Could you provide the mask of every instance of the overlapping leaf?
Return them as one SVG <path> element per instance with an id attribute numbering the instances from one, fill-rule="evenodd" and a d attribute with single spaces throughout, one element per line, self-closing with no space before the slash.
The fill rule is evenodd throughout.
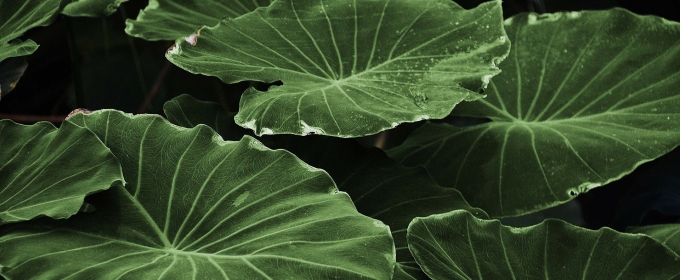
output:
<path id="1" fill-rule="evenodd" d="M 124 181 L 119 162 L 106 146 L 91 132 L 66 122 L 58 129 L 49 123 L 43 122 L 28 126 L 17 124 L 9 120 L 0 120 L 0 225 L 7 223 L 24 221 L 40 216 L 45 216 L 61 219 L 66 218 L 78 212 L 86 195 L 107 189 L 113 185 L 121 185 Z"/>
<path id="2" fill-rule="evenodd" d="M 479 220 L 466 211 L 455 211 L 449 213 L 414 219 L 408 230 L 409 247 L 423 270 L 433 279 L 633 279 L 676 279 L 680 274 L 680 259 L 677 254 L 645 235 L 620 233 L 608 228 L 603 228 L 597 231 L 588 230 L 571 225 L 559 220 L 547 220 L 538 225 L 524 228 L 513 228 L 504 226 L 497 220 Z"/>
<path id="3" fill-rule="evenodd" d="M 121 161 L 128 184 L 94 196 L 89 202 L 96 207 L 96 211 L 77 215 L 60 225 L 34 222 L 19 224 L 0 233 L 0 263 L 6 276 L 19 279 L 57 278 L 62 279 L 141 279 L 169 277 L 179 279 L 354 279 L 359 278 L 390 279 L 394 264 L 394 249 L 388 226 L 359 214 L 346 194 L 338 191 L 328 174 L 305 164 L 288 152 L 269 150 L 256 140 L 247 136 L 237 142 L 224 142 L 207 126 L 185 129 L 170 124 L 158 116 L 145 115 L 132 117 L 110 109 L 86 115 L 77 114 L 69 120 L 94 131 Z"/>
<path id="4" fill-rule="evenodd" d="M 14 0 L 0 0 L 0 62 L 6 58 L 27 55 L 33 53 L 39 46 L 32 40 L 21 41 L 16 39 L 29 29 L 39 26 L 45 26 L 51 23 L 57 17 L 60 7 L 61 1 L 29 0 L 16 1 Z"/>
<path id="5" fill-rule="evenodd" d="M 15 88 L 20 79 L 23 75 L 28 66 L 27 60 L 23 57 L 16 57 L 14 58 L 8 58 L 4 60 L 0 61 L 0 99 Z"/>
<path id="6" fill-rule="evenodd" d="M 578 194 L 620 178 L 642 163 L 658 157 L 680 144 L 680 63 L 680 25 L 655 17 L 638 16 L 621 9 L 614 10 L 549 14 L 523 14 L 508 19 L 505 24 L 514 48 L 502 66 L 503 73 L 492 79 L 485 100 L 462 104 L 453 111 L 455 115 L 492 118 L 492 122 L 472 127 L 458 128 L 447 125 L 427 124 L 417 131 L 400 147 L 388 153 L 408 166 L 424 164 L 440 185 L 459 189 L 470 203 L 485 210 L 492 216 L 518 215 L 546 208 L 572 199 Z"/>
<path id="7" fill-rule="evenodd" d="M 155 0 L 149 0 L 148 6 L 140 12 L 136 20 L 126 20 L 126 31 L 129 35 L 153 41 L 158 40 L 174 40 L 178 38 L 186 37 L 194 33 L 203 26 L 214 26 L 226 17 L 235 18 L 249 12 L 253 11 L 259 7 L 267 7 L 273 0 Z"/>
<path id="8" fill-rule="evenodd" d="M 500 1 L 487 2 L 472 10 L 465 10 L 449 0 L 391 0 L 369 1 L 341 0 L 336 1 L 278 0 L 269 6 L 234 19 L 225 19 L 214 27 L 207 27 L 177 43 L 166 55 L 169 60 L 187 71 L 220 77 L 226 84 L 249 80 L 271 83 L 279 80 L 284 83 L 263 93 L 251 88 L 243 94 L 236 120 L 239 125 L 255 130 L 256 134 L 321 134 L 342 137 L 354 137 L 374 134 L 402 123 L 447 116 L 459 101 L 479 98 L 478 92 L 498 70 L 496 66 L 507 54 L 509 47 L 502 24 Z"/>
<path id="9" fill-rule="evenodd" d="M 627 229 L 626 231 L 632 233 L 639 233 L 648 235 L 655 239 L 660 243 L 666 246 L 680 255 L 680 224 L 658 224 L 660 225 L 655 225 L 639 227 L 635 227 Z"/>
<path id="10" fill-rule="evenodd" d="M 69 16 L 101 17 L 107 16 L 115 12 L 121 4 L 129 0 L 69 0 L 67 5 L 63 8 L 62 13 Z"/>
<path id="11" fill-rule="evenodd" d="M 262 138 L 263 143 L 269 147 L 289 150 L 307 163 L 327 171 L 338 185 L 339 189 L 349 194 L 360 213 L 382 221 L 390 227 L 395 241 L 397 260 L 402 267 L 412 274 L 417 275 L 419 270 L 408 249 L 406 239 L 406 229 L 412 218 L 461 209 L 470 210 L 480 217 L 489 217 L 479 209 L 470 207 L 457 190 L 439 187 L 423 168 L 405 168 L 389 158 L 380 150 L 376 148 L 367 149 L 362 147 L 354 140 L 317 136 L 298 137 L 294 136 L 267 136 Z M 169 120 L 175 124 L 187 127 L 193 127 L 199 124 L 205 124 L 217 131 L 226 139 L 239 139 L 248 131 L 236 125 L 231 114 L 216 103 L 199 101 L 188 95 L 182 95 L 165 104 L 164 110 Z"/>

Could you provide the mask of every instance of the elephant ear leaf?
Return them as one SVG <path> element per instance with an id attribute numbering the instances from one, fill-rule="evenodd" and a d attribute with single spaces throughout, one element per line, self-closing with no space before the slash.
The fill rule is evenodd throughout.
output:
<path id="1" fill-rule="evenodd" d="M 77 213 L 83 204 L 84 196 L 107 189 L 114 185 L 122 185 L 124 181 L 120 163 L 107 147 L 91 131 L 66 122 L 58 129 L 48 122 L 42 122 L 29 126 L 18 124 L 8 120 L 0 120 L 0 193 L 0 225 L 9 223 L 25 221 L 42 216 L 60 219 L 65 219 Z"/>
<path id="2" fill-rule="evenodd" d="M 79 17 L 105 17 L 115 12 L 121 4 L 129 0 L 70 0 L 68 4 L 64 8 L 61 12 L 66 15 L 70 16 Z"/>
<path id="3" fill-rule="evenodd" d="M 92 196 L 89 201 L 97 210 L 93 212 L 80 213 L 62 223 L 39 221 L 24 223 L 4 229 L 0 237 L 0 265 L 4 266 L 2 274 L 14 279 L 66 278 L 89 279 L 157 279 L 168 277 L 179 279 L 357 279 L 390 279 L 395 265 L 395 251 L 389 228 L 378 221 L 358 213 L 347 194 L 339 191 L 326 172 L 309 166 L 287 151 L 269 149 L 248 135 L 239 141 L 224 142 L 210 127 L 201 125 L 191 129 L 180 128 L 155 115 L 130 116 L 111 109 L 85 114 L 76 114 L 68 121 L 93 131 L 121 161 L 128 184 Z"/>
<path id="4" fill-rule="evenodd" d="M 499 70 L 496 66 L 509 52 L 509 44 L 503 27 L 500 1 L 488 2 L 468 11 L 448 0 L 384 0 L 370 1 L 276 0 L 269 6 L 233 19 L 227 18 L 214 27 L 204 27 L 194 34 L 176 42 L 166 56 L 170 61 L 189 72 L 215 76 L 228 84 L 241 81 L 282 82 L 282 86 L 274 86 L 264 93 L 250 87 L 242 96 L 239 111 L 235 118 L 238 125 L 255 130 L 255 134 L 320 134 L 341 137 L 356 137 L 374 134 L 402 123 L 444 117 L 461 101 L 480 98 L 478 93 Z"/>
<path id="5" fill-rule="evenodd" d="M 563 221 L 550 219 L 532 227 L 516 228 L 504 226 L 497 220 L 484 220 L 476 218 L 466 211 L 460 210 L 448 213 L 413 219 L 408 229 L 408 237 L 409 247 L 418 263 L 426 274 L 433 279 L 610 279 L 653 279 L 675 279 L 680 273 L 680 259 L 677 254 L 648 236 L 637 234 L 620 233 L 606 227 L 596 231 L 573 226 Z"/>
<path id="6" fill-rule="evenodd" d="M 272 0 L 149 0 L 148 6 L 139 13 L 138 17 L 135 20 L 127 19 L 125 32 L 130 35 L 151 41 L 164 40 L 173 40 L 180 38 L 187 37 L 203 26 L 213 26 L 217 24 L 226 17 L 235 18 L 252 11 L 259 7 L 265 7 L 269 5 Z"/>
<path id="7" fill-rule="evenodd" d="M 460 128 L 449 125 L 428 124 L 419 129 L 401 146 L 388 153 L 408 166 L 424 164 L 440 185 L 459 189 L 470 204 L 482 208 L 493 217 L 512 216 L 537 211 L 569 201 L 579 194 L 621 178 L 643 163 L 664 155 L 680 144 L 680 62 L 680 23 L 670 22 L 657 17 L 636 15 L 623 9 L 547 14 L 521 14 L 508 19 L 505 26 L 514 46 L 507 60 L 501 66 L 503 72 L 491 81 L 486 99 L 459 105 L 452 113 L 459 116 L 491 118 L 490 123 Z"/>
<path id="8" fill-rule="evenodd" d="M 48 25 L 54 21 L 60 10 L 60 1 L 30 0 L 14 1 L 11 0 L 7 1 L 0 1 L 0 61 L 9 57 L 24 56 L 32 53 L 39 47 L 34 41 L 30 40 L 22 41 L 17 38 L 33 27 Z"/>

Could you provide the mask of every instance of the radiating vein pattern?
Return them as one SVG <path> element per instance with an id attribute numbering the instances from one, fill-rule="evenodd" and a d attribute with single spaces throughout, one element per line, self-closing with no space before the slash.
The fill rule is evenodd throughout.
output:
<path id="1" fill-rule="evenodd" d="M 503 71 L 490 82 L 487 99 L 460 104 L 452 114 L 462 116 L 491 118 L 492 122 L 473 127 L 457 128 L 445 125 L 428 124 L 413 134 L 403 146 L 391 151 L 390 155 L 409 165 L 425 164 L 440 185 L 459 189 L 470 203 L 497 217 L 517 215 L 540 210 L 570 200 L 578 194 L 620 178 L 644 162 L 657 158 L 680 144 L 680 97 L 677 90 L 680 84 L 680 25 L 654 17 L 638 16 L 621 9 L 614 10 L 549 14 L 522 14 L 506 20 L 506 29 L 514 45 L 509 57 L 501 66 Z"/>
<path id="2" fill-rule="evenodd" d="M 118 161 L 100 141 L 96 136 L 89 131 L 68 123 L 63 125 L 58 129 L 49 123 L 39 123 L 29 126 L 18 124 L 8 120 L 0 120 L 0 127 L 0 187 L 0 224 L 29 220 L 42 215 L 62 219 L 77 213 L 81 206 L 86 195 L 107 189 L 111 186 L 124 183 L 123 175 Z"/>
<path id="3" fill-rule="evenodd" d="M 0 237 L 0 263 L 11 277 L 27 279 L 45 276 L 74 279 L 117 278 L 139 279 L 171 277 L 191 279 L 254 279 L 267 275 L 273 279 L 294 279 L 359 278 L 382 279 L 391 277 L 394 264 L 393 242 L 388 227 L 376 225 L 376 221 L 357 212 L 346 193 L 339 192 L 327 173 L 309 166 L 287 151 L 266 149 L 259 141 L 247 136 L 237 142 L 225 142 L 209 127 L 202 125 L 189 129 L 177 127 L 155 115 L 131 116 L 117 111 L 108 110 L 72 117 L 68 124 L 88 128 L 101 137 L 107 133 L 107 147 L 120 159 L 125 178 L 140 178 L 92 196 L 90 202 L 97 211 L 76 215 L 63 224 L 36 223 L 14 229 Z M 41 244 L 29 253 L 21 253 L 32 244 Z M 37 268 L 36 263 L 54 263 Z"/>
<path id="4" fill-rule="evenodd" d="M 680 259 L 669 249 L 645 235 L 621 233 L 608 228 L 603 228 L 596 231 L 580 228 L 559 220 L 547 220 L 535 226 L 523 228 L 515 228 L 504 226 L 497 220 L 483 220 L 475 218 L 468 212 L 463 210 L 421 218 L 417 218 L 409 225 L 408 234 L 409 247 L 425 273 L 433 279 L 512 279 L 549 279 L 642 279 L 674 279 L 680 272 Z"/>
<path id="5" fill-rule="evenodd" d="M 21 41 L 16 39 L 30 29 L 34 27 L 48 25 L 55 19 L 58 14 L 60 7 L 60 1 L 25 0 L 27 1 L 0 1 L 0 61 L 9 57 L 13 57 L 27 55 L 34 52 L 39 46 L 31 40 Z"/>
<path id="6" fill-rule="evenodd" d="M 268 82 L 282 81 L 284 85 L 271 87 L 266 93 L 249 88 L 242 97 L 236 120 L 239 125 L 255 130 L 257 135 L 279 133 L 305 135 L 313 133 L 343 137 L 354 137 L 374 134 L 402 123 L 447 116 L 456 104 L 465 99 L 474 100 L 491 77 L 499 73 L 497 65 L 507 54 L 509 46 L 502 24 L 500 1 L 487 2 L 472 10 L 464 10 L 453 2 L 441 0 L 410 1 L 404 0 L 359 1 L 354 0 L 277 0 L 268 6 L 234 19 L 225 19 L 215 26 L 203 28 L 197 34 L 196 41 L 180 39 L 166 55 L 170 61 L 191 72 L 219 77 L 227 84 L 246 80 Z"/>
<path id="7" fill-rule="evenodd" d="M 173 40 L 186 37 L 194 33 L 203 26 L 214 26 L 226 17 L 235 18 L 252 11 L 260 7 L 267 7 L 273 0 L 155 0 L 150 0 L 148 6 L 139 13 L 138 17 L 135 20 L 127 19 L 125 32 L 130 35 L 152 41 L 161 40 Z"/>

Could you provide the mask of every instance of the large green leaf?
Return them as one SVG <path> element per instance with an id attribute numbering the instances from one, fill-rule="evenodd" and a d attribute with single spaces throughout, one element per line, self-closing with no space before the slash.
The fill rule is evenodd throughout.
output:
<path id="1" fill-rule="evenodd" d="M 39 47 L 34 41 L 28 40 L 23 42 L 17 39 L 20 36 L 25 32 L 33 27 L 49 25 L 56 17 L 60 9 L 60 0 L 0 0 L 0 61 L 9 57 L 13 57 L 27 55 L 32 53 Z"/>
<path id="2" fill-rule="evenodd" d="M 650 236 L 655 239 L 660 243 L 666 246 L 680 255 L 680 224 L 666 224 L 654 225 L 639 227 L 635 227 L 629 228 L 625 231 L 632 233 L 637 233 L 644 234 Z"/>
<path id="3" fill-rule="evenodd" d="M 20 224 L 0 236 L 0 260 L 4 275 L 20 279 L 35 279 L 43 277 L 63 279 L 146 279 L 151 278 L 196 279 L 355 279 L 359 278 L 388 279 L 392 276 L 395 259 L 393 242 L 387 226 L 380 222 L 359 214 L 345 193 L 339 192 L 327 173 L 309 166 L 287 151 L 266 149 L 259 141 L 247 136 L 237 142 L 225 142 L 207 126 L 185 129 L 170 124 L 160 117 L 151 115 L 131 116 L 107 109 L 87 115 L 77 114 L 69 120 L 95 132 L 121 161 L 128 184 L 102 193 L 89 202 L 97 208 L 94 212 L 76 215 L 63 224 L 28 223 L 25 227 Z"/>
<path id="4" fill-rule="evenodd" d="M 129 0 L 69 0 L 67 5 L 63 8 L 62 13 L 69 16 L 99 17 L 104 17 L 109 15 L 115 12 L 121 4 Z"/>
<path id="5" fill-rule="evenodd" d="M 254 10 L 259 7 L 267 7 L 273 0 L 155 0 L 149 0 L 148 6 L 140 12 L 136 20 L 126 20 L 126 34 L 148 40 L 174 40 L 180 38 L 186 37 L 194 33 L 203 26 L 213 26 L 217 24 L 226 17 L 234 18 Z"/>
<path id="6" fill-rule="evenodd" d="M 547 220 L 538 225 L 524 228 L 513 228 L 504 226 L 497 220 L 492 221 L 477 219 L 467 212 L 462 210 L 443 214 L 433 215 L 426 218 L 416 218 L 409 226 L 408 239 L 410 248 L 421 267 L 432 279 L 636 279 L 677 279 L 680 275 L 680 258 L 673 252 L 646 235 L 620 233 L 608 228 L 603 228 L 597 231 L 580 228 L 566 223 L 560 220 Z"/>
<path id="7" fill-rule="evenodd" d="M 58 130 L 51 123 L 43 122 L 28 126 L 15 123 L 9 120 L 0 120 L 0 225 L 11 222 L 25 221 L 40 216 L 62 219 L 77 213 L 83 204 L 83 200 L 86 195 L 107 189 L 113 185 L 121 185 L 124 181 L 120 163 L 104 144 L 90 131 L 65 122 Z"/>
<path id="8" fill-rule="evenodd" d="M 354 137 L 374 134 L 402 123 L 447 116 L 458 102 L 479 98 L 477 91 L 486 86 L 490 78 L 500 72 L 496 66 L 507 54 L 509 46 L 503 27 L 500 1 L 487 2 L 472 10 L 465 10 L 449 0 L 383 0 L 371 1 L 339 0 L 335 1 L 277 0 L 268 6 L 234 19 L 225 19 L 214 27 L 205 27 L 192 36 L 179 40 L 166 56 L 172 62 L 189 71 L 218 77 L 227 84 L 247 80 L 271 83 L 280 80 L 283 86 L 274 86 L 264 93 L 251 88 L 243 94 L 236 120 L 239 125 L 252 129 L 258 134 L 321 134 L 342 137 Z"/>
<path id="9" fill-rule="evenodd" d="M 455 115 L 492 118 L 491 122 L 482 125 L 460 128 L 447 125 L 427 124 L 417 131 L 401 146 L 388 153 L 408 166 L 424 164 L 441 186 L 458 188 L 470 203 L 485 210 L 492 216 L 518 215 L 546 208 L 572 199 L 578 194 L 620 178 L 644 162 L 657 158 L 680 144 L 680 62 L 680 24 L 649 16 L 638 16 L 621 9 L 614 10 L 549 14 L 522 14 L 506 20 L 506 29 L 514 45 L 510 55 L 502 67 L 503 73 L 492 79 L 486 99 L 459 105 L 454 111 Z"/>
<path id="10" fill-rule="evenodd" d="M 406 168 L 386 156 L 384 152 L 376 148 L 365 149 L 352 139 L 343 139 L 316 135 L 306 137 L 277 135 L 261 137 L 262 142 L 270 148 L 278 148 L 290 151 L 310 165 L 323 169 L 328 172 L 337 184 L 339 189 L 349 194 L 360 213 L 382 221 L 390 227 L 395 243 L 398 263 L 414 275 L 420 270 L 409 252 L 406 240 L 406 229 L 413 218 L 460 209 L 470 210 L 479 217 L 489 218 L 481 209 L 471 208 L 457 190 L 439 187 L 423 167 Z M 192 127 L 202 124 L 210 126 L 226 139 L 239 139 L 248 131 L 234 124 L 233 115 L 216 103 L 199 101 L 188 95 L 182 95 L 166 103 L 164 109 L 169 120 L 175 124 L 187 127 Z"/>

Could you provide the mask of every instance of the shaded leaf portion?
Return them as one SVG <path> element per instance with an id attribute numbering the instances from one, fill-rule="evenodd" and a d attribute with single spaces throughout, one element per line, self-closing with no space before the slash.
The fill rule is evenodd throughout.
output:
<path id="1" fill-rule="evenodd" d="M 472 10 L 465 10 L 449 0 L 390 0 L 368 1 L 341 0 L 337 1 L 279 0 L 268 6 L 234 19 L 225 19 L 214 27 L 206 27 L 189 37 L 177 41 L 175 46 L 166 55 L 169 60 L 189 72 L 215 76 L 228 84 L 246 80 L 268 82 L 283 81 L 283 86 L 274 86 L 264 93 L 250 87 L 243 95 L 235 121 L 240 125 L 254 130 L 256 134 L 319 134 L 343 137 L 355 137 L 369 135 L 394 127 L 400 123 L 445 117 L 459 101 L 479 98 L 478 93 L 499 70 L 495 65 L 507 55 L 509 45 L 503 28 L 500 1 L 487 2 Z"/>
<path id="2" fill-rule="evenodd" d="M 393 243 L 388 227 L 378 221 L 359 214 L 346 194 L 338 191 L 328 174 L 309 166 L 285 150 L 271 151 L 249 136 L 237 142 L 225 142 L 207 126 L 185 129 L 170 124 L 160 117 L 151 115 L 131 116 L 107 109 L 86 115 L 76 114 L 69 121 L 93 130 L 121 161 L 128 184 L 103 193 L 89 202 L 98 210 L 77 215 L 61 225 L 38 223 L 18 226 L 0 235 L 0 264 L 5 266 L 3 273 L 11 278 L 30 279 L 43 277 L 84 279 L 103 278 L 155 279 L 167 277 L 181 279 L 355 279 L 359 278 L 389 279 L 393 273 L 394 257 Z"/>
<path id="3" fill-rule="evenodd" d="M 43 122 L 28 126 L 15 123 L 9 120 L 0 120 L 0 224 L 24 221 L 40 216 L 46 216 L 59 219 L 67 218 L 79 211 L 86 195 L 107 189 L 113 185 L 122 185 L 124 181 L 119 161 L 97 137 L 89 131 L 66 122 L 58 129 L 49 123 Z"/>
<path id="4" fill-rule="evenodd" d="M 566 223 L 560 220 L 547 220 L 538 225 L 524 228 L 513 228 L 504 226 L 497 220 L 480 220 L 465 211 L 454 211 L 449 213 L 414 219 L 408 230 L 409 247 L 423 270 L 433 279 L 673 279 L 680 275 L 680 260 L 677 255 L 648 236 L 622 233 L 606 228 L 595 231 L 580 228 Z"/>
<path id="5" fill-rule="evenodd" d="M 217 24 L 226 17 L 231 18 L 235 18 L 252 11 L 259 7 L 265 7 L 269 5 L 272 0 L 161 0 L 149 0 L 148 6 L 140 12 L 136 20 L 126 20 L 126 33 L 130 35 L 152 41 L 161 40 L 173 40 L 189 36 L 203 26 L 213 26 Z"/>
<path id="6" fill-rule="evenodd" d="M 13 57 L 0 61 L 0 101 L 2 97 L 14 89 L 27 68 L 28 64 L 24 57 Z"/>
<path id="7" fill-rule="evenodd" d="M 338 185 L 339 189 L 349 194 L 360 213 L 382 221 L 390 227 L 395 243 L 399 265 L 413 274 L 418 275 L 419 268 L 409 252 L 406 240 L 406 229 L 413 218 L 460 209 L 469 210 L 479 217 L 488 218 L 487 214 L 479 209 L 470 207 L 457 190 L 439 187 L 423 167 L 406 168 L 386 156 L 384 152 L 376 148 L 365 149 L 352 139 L 344 139 L 321 136 L 310 136 L 304 137 L 279 135 L 262 137 L 262 142 L 270 148 L 285 149 L 293 153 L 308 164 L 326 170 Z M 164 110 L 169 120 L 175 124 L 187 127 L 194 127 L 202 123 L 211 127 L 226 139 L 239 139 L 249 131 L 235 125 L 233 115 L 216 103 L 199 101 L 188 95 L 183 95 L 165 103 Z"/>
<path id="8" fill-rule="evenodd" d="M 71 0 L 64 8 L 61 12 L 66 15 L 71 16 L 96 17 L 104 17 L 109 15 L 115 12 L 121 4 L 129 0 Z"/>
<path id="9" fill-rule="evenodd" d="M 39 47 L 33 40 L 21 41 L 16 39 L 28 30 L 34 27 L 49 25 L 56 17 L 59 11 L 61 1 L 29 0 L 16 1 L 12 0 L 0 0 L 0 61 L 9 57 L 13 57 L 27 55 L 32 53 Z"/>
<path id="10" fill-rule="evenodd" d="M 614 10 L 549 14 L 522 14 L 506 20 L 506 29 L 514 45 L 507 62 L 502 65 L 503 72 L 489 84 L 488 99 L 459 105 L 453 114 L 463 116 L 492 118 L 492 122 L 472 127 L 458 128 L 446 125 L 429 124 L 416 131 L 402 146 L 390 151 L 390 155 L 408 166 L 424 164 L 441 186 L 458 188 L 470 203 L 483 209 L 493 216 L 518 215 L 543 209 L 572 199 L 579 194 L 617 179 L 629 173 L 639 165 L 662 155 L 680 144 L 680 97 L 677 90 L 680 84 L 680 24 L 668 22 L 660 18 L 638 16 L 621 9 Z"/>
<path id="11" fill-rule="evenodd" d="M 639 227 L 632 227 L 625 230 L 630 233 L 637 233 L 644 234 L 650 236 L 656 240 L 660 243 L 666 246 L 675 252 L 680 255 L 680 224 L 662 224 L 658 225 L 655 225 Z"/>

